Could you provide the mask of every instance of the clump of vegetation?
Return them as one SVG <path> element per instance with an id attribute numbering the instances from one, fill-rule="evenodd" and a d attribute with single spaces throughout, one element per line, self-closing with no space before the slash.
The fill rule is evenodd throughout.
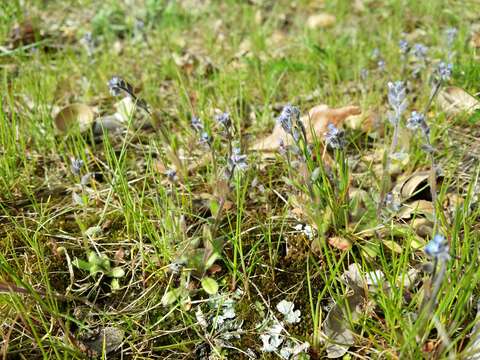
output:
<path id="1" fill-rule="evenodd" d="M 478 351 L 479 215 L 478 121 L 480 72 L 476 68 L 480 34 L 473 0 L 460 3 L 380 1 L 333 1 L 316 8 L 307 2 L 257 2 L 149 1 L 143 2 L 67 5 L 57 1 L 31 5 L 26 13 L 21 2 L 8 3 L 0 20 L 0 64 L 5 95 L 0 102 L 0 236 L 0 353 L 3 357 L 68 358 L 251 359 L 390 358 L 473 358 Z"/>

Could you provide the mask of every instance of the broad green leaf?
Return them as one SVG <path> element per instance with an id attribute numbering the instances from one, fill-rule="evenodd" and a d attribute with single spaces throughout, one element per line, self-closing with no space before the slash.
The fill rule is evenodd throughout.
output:
<path id="1" fill-rule="evenodd" d="M 217 200 L 213 199 L 211 201 L 210 199 L 209 205 L 212 216 L 216 217 L 215 216 L 217 215 L 219 208 L 219 204 Z"/>
<path id="2" fill-rule="evenodd" d="M 74 266 L 82 270 L 89 271 L 90 271 L 91 266 L 92 265 L 88 262 L 77 258 L 72 262 Z"/>
<path id="3" fill-rule="evenodd" d="M 219 257 L 218 253 L 213 253 L 208 259 L 205 264 L 205 269 L 207 269 L 211 267 Z"/>
<path id="4" fill-rule="evenodd" d="M 95 264 L 90 264 L 90 266 L 89 270 L 91 275 L 94 275 L 98 273 L 103 273 L 103 271 L 100 266 L 99 266 Z"/>
<path id="5" fill-rule="evenodd" d="M 90 264 L 94 264 L 99 265 L 100 263 L 100 259 L 96 253 L 92 251 L 88 253 L 88 261 Z"/>
<path id="6" fill-rule="evenodd" d="M 110 261 L 107 255 L 103 254 L 100 257 L 100 266 L 107 272 L 109 272 L 111 268 L 110 263 Z"/>
<path id="7" fill-rule="evenodd" d="M 167 306 L 172 304 L 178 299 L 179 295 L 180 294 L 179 289 L 174 289 L 169 291 L 162 297 L 162 298 L 161 302 L 163 306 Z"/>
<path id="8" fill-rule="evenodd" d="M 120 267 L 115 267 L 109 272 L 108 276 L 116 278 L 120 278 L 124 276 L 125 275 L 125 271 Z"/>
<path id="9" fill-rule="evenodd" d="M 201 281 L 202 287 L 208 294 L 213 295 L 217 293 L 219 287 L 217 282 L 213 279 L 209 277 L 204 277 Z"/>
<path id="10" fill-rule="evenodd" d="M 403 252 L 402 251 L 402 247 L 394 241 L 390 240 L 383 240 L 383 244 L 389 249 L 394 252 L 399 253 Z"/>

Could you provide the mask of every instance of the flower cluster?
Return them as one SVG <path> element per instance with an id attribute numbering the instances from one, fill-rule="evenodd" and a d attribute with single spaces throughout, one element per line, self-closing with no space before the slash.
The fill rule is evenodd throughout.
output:
<path id="1" fill-rule="evenodd" d="M 428 52 L 428 48 L 424 45 L 420 43 L 415 43 L 412 50 L 414 56 L 418 59 L 421 60 L 425 60 L 427 56 Z"/>
<path id="2" fill-rule="evenodd" d="M 142 99 L 136 96 L 133 89 L 133 86 L 131 85 L 123 79 L 118 76 L 113 76 L 107 83 L 111 96 L 119 96 L 123 91 L 129 97 L 135 101 L 136 105 L 142 109 L 149 114 L 150 114 L 147 103 Z"/>
<path id="3" fill-rule="evenodd" d="M 341 149 L 345 147 L 345 135 L 343 130 L 339 129 L 332 124 L 328 124 L 328 130 L 325 134 L 325 142 L 327 146 L 329 146 L 334 149 Z"/>
<path id="4" fill-rule="evenodd" d="M 283 129 L 287 134 L 291 135 L 296 142 L 300 141 L 300 136 L 304 134 L 305 132 L 304 126 L 300 118 L 300 110 L 296 107 L 289 104 L 283 108 L 281 113 L 277 119 L 277 123 L 280 124 Z"/>
<path id="5" fill-rule="evenodd" d="M 438 65 L 437 72 L 440 79 L 440 80 L 444 81 L 444 82 L 449 80 L 450 79 L 452 74 L 453 66 L 451 63 L 446 63 L 442 61 Z"/>
<path id="6" fill-rule="evenodd" d="M 240 148 L 236 147 L 232 148 L 232 153 L 228 159 L 227 176 L 228 177 L 232 176 L 232 175 L 236 170 L 241 171 L 245 171 L 248 167 L 248 165 L 246 161 L 247 157 L 247 155 L 241 154 L 241 152 Z"/>
<path id="7" fill-rule="evenodd" d="M 191 125 L 193 129 L 197 132 L 201 133 L 204 129 L 204 126 L 202 122 L 198 117 L 194 116 L 193 116 L 191 120 Z"/>
<path id="8" fill-rule="evenodd" d="M 390 122 L 394 125 L 398 124 L 404 111 L 405 111 L 408 105 L 408 101 L 406 97 L 406 90 L 403 81 L 397 81 L 395 82 L 388 82 L 388 100 L 390 105 L 393 110 L 393 114 L 391 111 L 389 114 L 389 118 Z"/>
<path id="9" fill-rule="evenodd" d="M 113 76 L 108 82 L 107 84 L 109 88 L 110 94 L 113 96 L 119 96 L 122 92 L 122 91 L 126 92 L 129 96 L 134 97 L 133 88 L 130 84 L 121 78 L 117 76 Z"/>
<path id="10" fill-rule="evenodd" d="M 80 174 L 81 168 L 82 168 L 84 164 L 83 160 L 75 158 L 72 158 L 71 161 L 71 170 L 73 174 L 78 176 Z"/>
<path id="11" fill-rule="evenodd" d="M 170 182 L 175 183 L 178 181 L 177 171 L 174 169 L 167 169 L 165 172 L 165 174 Z"/>
<path id="12" fill-rule="evenodd" d="M 425 120 L 425 118 L 424 114 L 416 111 L 413 111 L 407 121 L 407 125 L 406 125 L 410 130 L 414 130 L 421 129 L 425 136 L 429 136 L 430 132 L 430 129 Z"/>
<path id="13" fill-rule="evenodd" d="M 436 260 L 447 260 L 450 258 L 449 251 L 449 245 L 447 240 L 444 236 L 440 234 L 436 234 L 427 244 L 424 249 L 425 253 L 432 258 Z"/>
<path id="14" fill-rule="evenodd" d="M 205 127 L 203 123 L 198 117 L 194 116 L 193 116 L 191 120 L 191 125 L 194 130 L 199 134 L 199 140 L 200 144 L 205 145 L 211 146 L 212 144 L 212 138 L 209 133 L 205 130 Z"/>
<path id="15" fill-rule="evenodd" d="M 230 116 L 230 115 L 227 111 L 216 116 L 215 119 L 224 129 L 228 129 L 231 127 L 232 123 Z"/>
<path id="16" fill-rule="evenodd" d="M 399 41 L 399 45 L 400 53 L 404 56 L 406 56 L 408 53 L 410 49 L 408 42 L 404 39 L 403 39 Z"/>

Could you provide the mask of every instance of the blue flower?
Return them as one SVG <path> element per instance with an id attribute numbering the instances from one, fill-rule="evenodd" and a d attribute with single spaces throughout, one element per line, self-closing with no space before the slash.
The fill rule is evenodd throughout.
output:
<path id="1" fill-rule="evenodd" d="M 328 131 L 325 135 L 325 143 L 329 146 L 335 149 L 340 149 L 344 147 L 345 145 L 344 134 L 343 130 L 340 130 L 330 123 L 329 125 L 328 123 Z"/>
<path id="2" fill-rule="evenodd" d="M 384 60 L 380 60 L 377 62 L 377 66 L 380 71 L 384 71 L 385 69 L 385 62 Z"/>
<path id="3" fill-rule="evenodd" d="M 121 94 L 123 82 L 124 82 L 120 77 L 116 76 L 114 76 L 109 80 L 107 84 L 109 88 L 110 94 L 113 96 L 118 96 Z"/>
<path id="4" fill-rule="evenodd" d="M 207 132 L 203 131 L 200 135 L 200 144 L 205 145 L 210 145 L 212 143 L 212 139 L 210 135 Z"/>
<path id="5" fill-rule="evenodd" d="M 399 48 L 401 53 L 405 55 L 406 54 L 407 54 L 409 49 L 409 45 L 408 42 L 404 39 L 403 39 L 399 41 Z"/>
<path id="6" fill-rule="evenodd" d="M 191 124 L 192 127 L 195 131 L 200 132 L 204 129 L 204 126 L 202 122 L 198 117 L 192 115 Z"/>
<path id="7" fill-rule="evenodd" d="M 444 236 L 440 234 L 436 234 L 427 244 L 424 249 L 425 253 L 432 258 L 438 260 L 447 260 L 450 258 L 449 251 L 449 247 L 448 242 Z"/>
<path id="8" fill-rule="evenodd" d="M 241 154 L 240 148 L 236 147 L 234 148 L 233 149 L 232 154 L 228 160 L 228 168 L 229 174 L 233 173 L 233 171 L 238 170 L 243 171 L 247 169 L 248 165 L 246 161 L 247 157 L 247 155 L 245 155 Z"/>
<path id="9" fill-rule="evenodd" d="M 293 137 L 293 129 L 296 122 L 299 121 L 300 116 L 300 112 L 298 108 L 289 104 L 287 104 L 283 109 L 281 113 L 277 119 L 277 123 L 279 123 L 282 127 L 286 133 L 291 134 Z"/>
<path id="10" fill-rule="evenodd" d="M 416 111 L 413 111 L 411 114 L 410 118 L 407 121 L 407 128 L 412 129 L 410 130 L 415 130 L 421 127 L 425 122 L 425 117 L 423 114 Z"/>
<path id="11" fill-rule="evenodd" d="M 450 63 L 448 63 L 448 64 L 442 61 L 438 65 L 437 71 L 438 71 L 439 76 L 442 81 L 448 81 L 450 78 L 452 73 L 453 67 L 454 66 Z"/>
<path id="12" fill-rule="evenodd" d="M 84 164 L 83 160 L 79 159 L 72 158 L 71 161 L 71 170 L 73 174 L 78 175 L 80 174 L 81 168 L 82 168 Z"/>
<path id="13" fill-rule="evenodd" d="M 166 177 L 167 175 L 168 180 L 174 183 L 178 181 L 178 178 L 177 173 L 175 169 L 167 169 L 165 173 Z"/>
<path id="14" fill-rule="evenodd" d="M 415 43 L 412 50 L 415 57 L 419 59 L 424 60 L 426 57 L 428 52 L 428 48 L 424 45 L 419 43 L 416 44 Z"/>
<path id="15" fill-rule="evenodd" d="M 215 117 L 216 121 L 226 129 L 230 128 L 231 124 L 232 124 L 230 116 L 231 115 L 227 112 L 223 112 L 225 113 L 220 114 Z"/>
<path id="16" fill-rule="evenodd" d="M 411 130 L 416 131 L 417 129 L 421 129 L 424 134 L 424 135 L 428 137 L 430 133 L 430 129 L 428 125 L 425 120 L 425 115 L 422 113 L 416 111 L 412 111 L 411 116 L 408 118 L 406 126 Z M 426 148 L 423 150 L 427 150 Z"/>

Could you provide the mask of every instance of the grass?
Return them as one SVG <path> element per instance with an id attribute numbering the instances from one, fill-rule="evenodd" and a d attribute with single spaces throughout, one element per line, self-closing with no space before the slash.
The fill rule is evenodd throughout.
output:
<path id="1" fill-rule="evenodd" d="M 476 20 L 475 1 L 328 1 L 321 5 L 312 1 L 154 1 L 124 3 L 81 0 L 74 3 L 31 1 L 27 12 L 18 1 L 7 3 L 0 18 L 0 59 L 2 98 L 0 105 L 0 249 L 0 355 L 4 358 L 124 358 L 147 359 L 216 358 L 279 358 L 279 352 L 262 352 L 261 336 L 271 324 L 257 325 L 274 316 L 283 320 L 275 305 L 286 298 L 301 312 L 301 322 L 283 325 L 284 344 L 309 342 L 304 358 L 324 358 L 329 347 L 323 336 L 333 324 L 354 333 L 346 358 L 461 358 L 471 351 L 479 283 L 478 256 L 479 236 L 477 114 L 449 116 L 435 100 L 427 116 L 436 160 L 444 174 L 437 190 L 437 230 L 449 239 L 451 259 L 432 313 L 421 312 L 431 292 L 432 274 L 425 270 L 430 260 L 422 250 L 434 233 L 421 233 L 415 222 L 433 222 L 431 210 L 407 217 L 376 215 L 382 186 L 382 151 L 389 148 L 393 129 L 388 122 L 387 81 L 408 80 L 409 111 L 423 109 L 430 95 L 430 74 L 437 61 L 448 56 L 442 31 L 450 27 L 458 28 L 452 61 L 455 70 L 449 84 L 474 94 L 479 92 L 478 50 L 470 45 L 471 28 Z M 318 133 L 304 166 L 291 153 L 288 161 L 278 153 L 266 156 L 249 150 L 250 145 L 270 132 L 282 106 L 291 102 L 305 114 L 315 105 L 326 104 L 333 108 L 354 104 L 379 118 L 379 125 L 367 131 L 346 127 L 347 149 L 327 152 L 334 162 L 323 164 L 324 136 Z M 106 84 L 114 74 L 123 77 L 150 106 L 152 119 L 139 109 L 127 119 L 123 132 L 82 133 L 77 129 L 62 134 L 56 129 L 53 114 L 66 105 L 81 103 L 96 109 L 97 117 L 114 114 L 118 98 L 111 97 Z M 408 162 L 393 166 L 389 192 L 406 175 L 430 168 L 430 159 L 421 148 L 422 138 L 401 131 L 398 144 L 408 153 Z M 398 41 L 406 36 L 410 44 L 423 43 L 429 47 L 428 64 L 418 78 L 413 77 L 399 54 Z M 355 262 L 363 275 L 379 269 L 385 276 L 380 286 L 344 282 L 341 277 Z M 234 144 L 247 156 L 248 170 L 232 175 L 229 184 L 222 175 Z M 189 126 L 192 115 L 198 116 L 213 139 L 211 150 L 198 144 L 198 134 Z M 214 117 L 216 110 L 229 112 L 233 123 L 233 140 L 225 139 Z M 305 25 L 310 15 L 325 12 L 336 15 L 332 27 L 312 29 Z M 77 259 L 86 260 L 90 252 L 107 255 L 109 261 L 87 271 L 75 266 Z M 237 324 L 227 318 L 230 330 L 216 324 L 233 300 Z M 219 286 L 217 301 L 201 286 L 207 277 Z M 95 42 L 91 56 L 80 39 L 90 31 Z M 112 289 L 113 267 L 123 268 L 118 290 Z M 84 160 L 78 175 L 71 172 L 71 158 Z M 179 181 L 169 181 L 164 171 L 175 167 Z M 113 328 L 119 339 L 110 334 L 103 345 L 99 334 Z M 347 250 L 332 245 L 332 238 L 348 242 Z M 317 229 L 311 239 L 298 224 Z M 415 196 L 432 204 L 425 190 Z M 377 70 L 377 60 L 385 60 L 385 71 Z M 417 279 L 408 285 L 406 278 L 415 271 Z M 19 40 L 10 31 L 20 24 Z M 36 36 L 21 33 L 31 25 Z M 238 322 L 243 322 L 241 336 L 236 339 Z M 205 315 L 207 326 L 201 325 L 199 311 Z M 82 175 L 94 174 L 81 185 Z M 336 323 L 333 308 L 340 312 Z M 371 55 L 378 48 L 380 59 Z M 138 126 L 143 119 L 150 127 Z M 370 70 L 363 80 L 362 69 Z"/>

